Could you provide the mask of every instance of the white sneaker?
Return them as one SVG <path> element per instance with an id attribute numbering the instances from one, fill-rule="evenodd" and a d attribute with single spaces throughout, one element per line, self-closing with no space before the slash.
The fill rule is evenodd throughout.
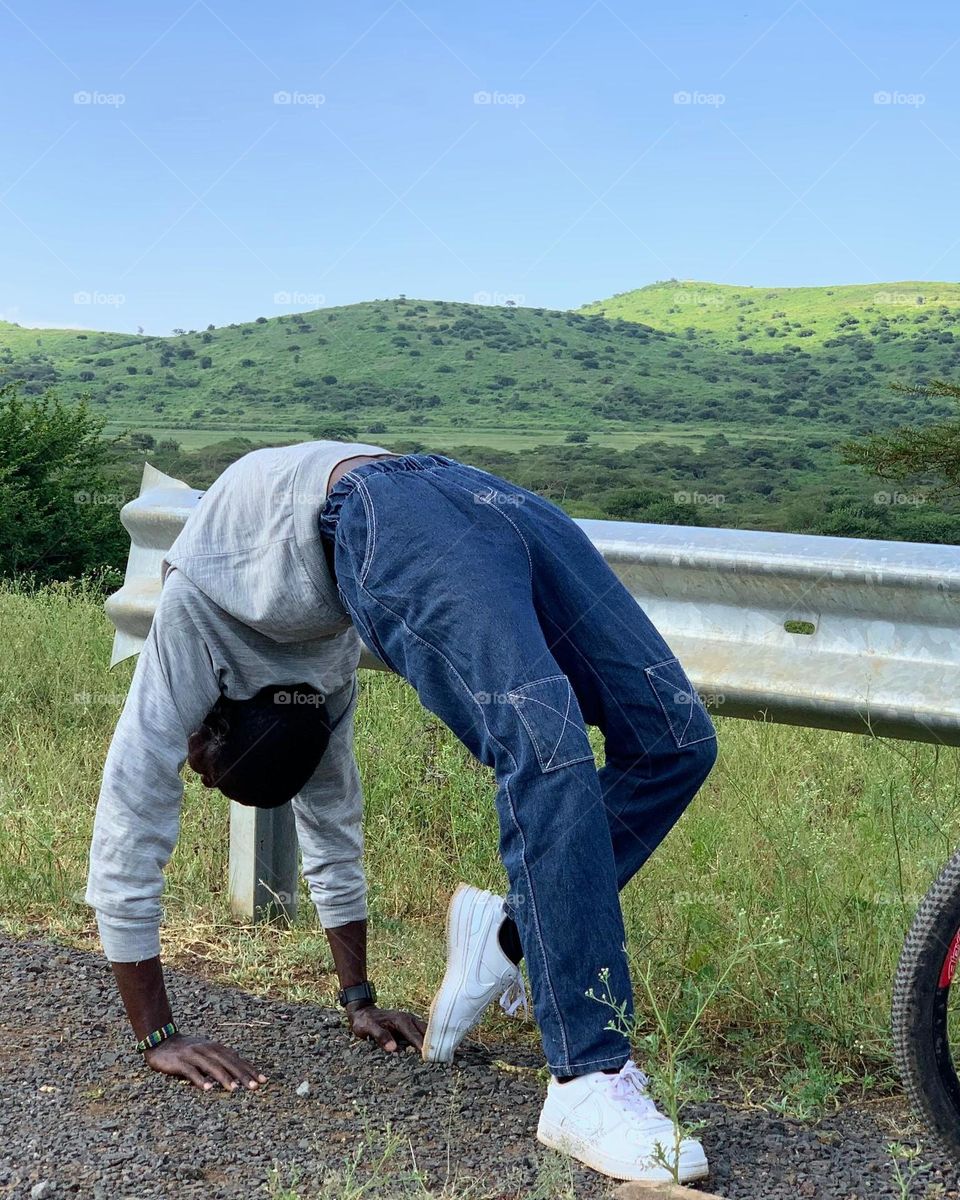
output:
<path id="1" fill-rule="evenodd" d="M 499 1001 L 507 1015 L 515 1015 L 519 1008 L 527 1009 L 526 993 L 520 969 L 504 953 L 499 943 L 498 934 L 505 917 L 503 896 L 460 883 L 451 898 L 447 916 L 447 964 L 444 978 L 431 1006 L 421 1054 L 426 1061 L 449 1062 L 462 1039 L 479 1021 L 484 1011 L 499 991 L 504 990 Z"/>
<path id="2" fill-rule="evenodd" d="M 537 1139 L 550 1148 L 564 1152 L 597 1171 L 616 1179 L 651 1182 L 671 1182 L 675 1176 L 659 1161 L 658 1145 L 667 1164 L 674 1165 L 677 1153 L 675 1124 L 659 1111 L 647 1091 L 649 1080 L 630 1060 L 617 1075 L 594 1072 L 561 1084 L 551 1079 L 537 1129 Z M 679 1144 L 678 1181 L 687 1182 L 705 1177 L 709 1171 L 706 1156 L 700 1141 L 685 1137 Z"/>

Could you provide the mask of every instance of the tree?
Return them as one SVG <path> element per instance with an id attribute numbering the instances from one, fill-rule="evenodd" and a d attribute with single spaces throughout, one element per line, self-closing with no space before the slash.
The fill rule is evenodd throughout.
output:
<path id="1" fill-rule="evenodd" d="M 645 487 L 633 486 L 613 490 L 601 500 L 604 516 L 614 519 L 654 523 L 682 525 L 698 525 L 698 514 L 695 505 L 675 500 L 670 496 Z"/>
<path id="2" fill-rule="evenodd" d="M 319 423 L 311 432 L 311 438 L 318 440 L 356 441 L 359 435 L 359 431 L 357 427 L 351 424 L 333 419 Z"/>
<path id="3" fill-rule="evenodd" d="M 129 541 L 117 513 L 129 495 L 119 479 L 114 442 L 101 437 L 105 422 L 91 413 L 86 402 L 64 406 L 52 392 L 22 401 L 13 386 L 0 389 L 0 576 L 26 575 L 40 582 L 62 580 L 123 565 Z"/>
<path id="4" fill-rule="evenodd" d="M 927 501 L 960 497 L 960 419 L 920 427 L 901 427 L 891 433 L 874 435 L 863 442 L 847 442 L 840 445 L 843 461 L 859 465 L 879 477 L 894 480 L 904 480 L 913 477 L 919 481 L 932 480 L 928 491 L 925 487 Z M 960 401 L 960 385 L 935 380 L 926 385 L 911 387 L 895 384 L 893 389 L 903 394 L 922 399 L 945 398 Z"/>

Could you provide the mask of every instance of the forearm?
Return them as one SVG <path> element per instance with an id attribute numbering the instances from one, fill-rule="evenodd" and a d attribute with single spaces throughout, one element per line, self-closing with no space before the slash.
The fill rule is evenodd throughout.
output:
<path id="1" fill-rule="evenodd" d="M 156 957 L 140 962 L 111 962 L 114 975 L 126 1012 L 138 1041 L 172 1021 L 173 1015 L 166 991 L 160 957 Z"/>
<path id="2" fill-rule="evenodd" d="M 358 920 L 336 927 L 325 929 L 341 988 L 347 988 L 364 982 L 367 978 L 367 920 Z"/>
<path id="3" fill-rule="evenodd" d="M 425 1025 L 421 1019 L 409 1013 L 381 1009 L 368 999 L 359 999 L 346 1005 L 348 1024 L 356 1037 L 373 1039 L 386 1051 L 392 1053 L 398 1051 L 398 1039 L 422 1051 Z M 367 977 L 367 920 L 358 920 L 339 926 L 325 928 L 342 990 L 365 982 Z"/>
<path id="4" fill-rule="evenodd" d="M 266 1082 L 266 1077 L 245 1059 L 218 1041 L 178 1032 L 144 1053 L 145 1061 L 154 1071 L 188 1080 L 206 1092 L 218 1083 L 230 1092 L 242 1086 L 253 1089 Z M 111 964 L 123 1003 L 138 1041 L 172 1021 L 173 1015 L 165 987 L 160 956 L 137 962 L 115 962 Z"/>

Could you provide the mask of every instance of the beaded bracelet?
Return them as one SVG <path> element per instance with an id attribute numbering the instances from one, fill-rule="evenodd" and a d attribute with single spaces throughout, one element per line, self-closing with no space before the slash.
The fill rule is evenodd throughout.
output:
<path id="1" fill-rule="evenodd" d="M 155 1047 L 174 1035 L 178 1032 L 177 1027 L 174 1022 L 169 1022 L 159 1029 L 152 1032 L 137 1043 L 136 1048 L 138 1052 L 144 1052 Z"/>

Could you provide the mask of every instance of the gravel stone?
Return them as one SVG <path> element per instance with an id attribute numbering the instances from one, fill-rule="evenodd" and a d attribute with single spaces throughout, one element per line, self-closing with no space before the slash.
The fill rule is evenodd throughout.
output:
<path id="1" fill-rule="evenodd" d="M 272 1173 L 306 1200 L 322 1191 L 329 1172 L 348 1167 L 362 1145 L 360 1173 L 375 1166 L 386 1145 L 386 1126 L 400 1148 L 385 1169 L 409 1174 L 415 1164 L 429 1188 L 438 1194 L 523 1200 L 536 1191 L 538 1173 L 555 1158 L 533 1138 L 543 1095 L 540 1054 L 533 1048 L 480 1045 L 468 1037 L 452 1066 L 424 1064 L 416 1053 L 391 1055 L 349 1037 L 338 1012 L 252 996 L 170 970 L 167 984 L 179 1023 L 191 1032 L 218 1037 L 250 1059 L 270 1080 L 260 1091 L 204 1092 L 148 1070 L 135 1050 L 109 966 L 102 956 L 0 934 L 0 1195 L 22 1200 L 162 1200 L 268 1200 Z M 956 1171 L 922 1135 L 902 1099 L 875 1099 L 846 1106 L 818 1120 L 801 1121 L 743 1103 L 734 1084 L 715 1079 L 711 1101 L 686 1105 L 684 1119 L 698 1123 L 712 1169 L 702 1190 L 733 1200 L 931 1200 L 960 1200 Z M 569 1175 L 576 1200 L 610 1198 L 617 1183 L 573 1163 Z M 908 1186 L 902 1190 L 887 1148 L 892 1142 L 921 1149 L 917 1159 L 898 1161 Z M 389 1200 L 392 1193 L 378 1188 L 371 1194 Z"/>

